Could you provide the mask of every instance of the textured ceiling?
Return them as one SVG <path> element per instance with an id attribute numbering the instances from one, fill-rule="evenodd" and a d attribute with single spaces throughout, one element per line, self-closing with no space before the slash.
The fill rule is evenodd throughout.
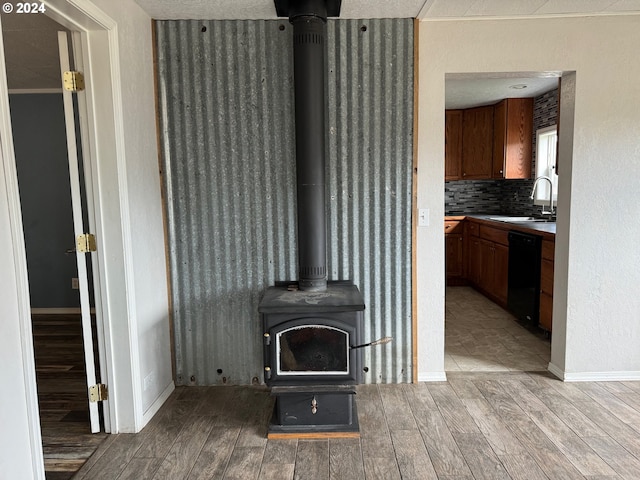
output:
<path id="1" fill-rule="evenodd" d="M 469 19 L 487 17 L 497 18 L 502 17 L 511 17 L 573 15 L 604 15 L 634 13 L 640 12 L 640 0 L 426 0 L 418 18 L 430 20 L 458 18 Z"/>
<path id="2" fill-rule="evenodd" d="M 543 74 L 533 73 L 511 73 L 513 74 L 471 75 L 448 75 L 445 79 L 445 108 L 450 109 L 467 108 L 493 104 L 505 98 L 535 97 L 558 87 L 558 79 L 559 73 L 547 73 Z"/>
<path id="3" fill-rule="evenodd" d="M 2 15 L 2 25 L 7 73 L 8 86 L 10 90 L 23 89 L 46 89 L 61 88 L 61 80 L 59 60 L 57 32 L 67 30 L 45 15 L 14 15 Z"/>
<path id="4" fill-rule="evenodd" d="M 566 15 L 597 15 L 640 14 L 640 0 L 342 0 L 341 18 L 419 18 L 430 21 L 458 19 L 507 18 L 518 18 Z M 2 20 L 9 89 L 39 89 L 60 88 L 56 31 L 64 29 L 45 15 L 3 15 Z M 547 74 L 527 74 L 517 73 L 497 76 L 502 78 L 467 78 L 463 76 L 447 78 L 447 108 L 457 108 L 490 103 L 500 98 L 520 96 L 533 96 L 555 88 L 555 79 L 544 78 Z M 153 19 L 276 19 L 274 0 L 135 0 Z M 511 84 L 526 83 L 529 88 L 522 90 L 507 89 Z"/>
<path id="5" fill-rule="evenodd" d="M 571 15 L 590 15 L 640 13 L 640 0 L 343 0 L 340 18 L 418 18 L 428 20 L 434 20 L 464 18 L 468 19 L 481 18 Z M 274 0 L 135 0 L 153 19 L 276 19 Z"/>
<path id="6" fill-rule="evenodd" d="M 273 0 L 135 0 L 152 18 L 159 19 L 272 19 L 277 18 Z M 426 0 L 343 0 L 341 10 L 340 18 L 416 18 Z"/>

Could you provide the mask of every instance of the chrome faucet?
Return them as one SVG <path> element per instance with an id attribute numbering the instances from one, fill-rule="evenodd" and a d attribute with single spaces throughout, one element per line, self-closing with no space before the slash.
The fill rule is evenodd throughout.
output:
<path id="1" fill-rule="evenodd" d="M 549 182 L 549 211 L 545 211 L 543 206 L 542 215 L 554 215 L 553 198 L 553 183 L 549 176 L 538 176 L 535 180 L 530 197 L 530 199 L 534 199 L 536 189 L 538 184 L 540 180 L 545 180 Z"/>

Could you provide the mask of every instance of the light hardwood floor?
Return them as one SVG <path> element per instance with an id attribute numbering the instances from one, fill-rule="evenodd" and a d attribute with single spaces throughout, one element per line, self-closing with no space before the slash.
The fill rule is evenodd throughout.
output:
<path id="1" fill-rule="evenodd" d="M 448 382 L 393 385 L 358 385 L 357 400 L 361 439 L 297 440 L 267 440 L 267 425 L 273 403 L 265 387 L 179 387 L 148 426 L 138 435 L 110 435 L 74 478 L 81 479 L 328 479 L 430 479 L 453 480 L 512 479 L 516 480 L 609 479 L 640 479 L 640 382 L 564 384 L 544 371 L 548 359 L 549 342 L 539 335 L 532 335 L 469 288 L 447 293 L 447 352 L 458 371 L 447 371 Z M 477 323 L 468 312 L 481 312 L 483 329 L 476 329 Z M 511 364 L 503 359 L 511 353 Z"/>
<path id="2" fill-rule="evenodd" d="M 139 435 L 110 435 L 74 478 L 133 479 L 345 479 L 415 479 L 468 480 L 495 479 L 533 480 L 584 479 L 640 479 L 640 382 L 564 384 L 544 371 L 549 360 L 550 341 L 521 327 L 505 312 L 469 288 L 447 290 L 446 349 L 449 381 L 414 385 L 358 385 L 357 400 L 361 439 L 295 440 L 267 440 L 267 426 L 273 403 L 266 389 L 258 387 L 179 387 L 148 426 Z"/>
<path id="3" fill-rule="evenodd" d="M 259 387 L 179 387 L 151 423 L 139 434 L 110 435 L 74 478 L 101 479 L 346 479 L 527 479 L 640 479 L 640 382 L 565 384 L 542 372 L 451 372 L 447 382 L 394 385 L 363 385 L 356 387 L 361 431 L 361 439 L 299 440 L 266 440 L 266 430 L 272 402 L 267 391 Z"/>

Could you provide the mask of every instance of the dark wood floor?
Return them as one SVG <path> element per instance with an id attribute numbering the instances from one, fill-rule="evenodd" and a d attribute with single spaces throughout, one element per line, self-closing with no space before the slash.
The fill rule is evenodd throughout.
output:
<path id="1" fill-rule="evenodd" d="M 179 387 L 150 423 L 140 434 L 110 435 L 74 478 L 80 479 L 299 479 L 440 479 L 444 480 L 517 479 L 591 479 L 640 479 L 640 382 L 564 384 L 545 372 L 451 372 L 447 382 L 395 385 L 362 385 L 357 387 L 361 439 L 289 440 L 268 440 L 266 436 L 272 401 L 267 391 L 259 387 Z"/>
<path id="2" fill-rule="evenodd" d="M 88 417 L 86 378 L 84 364 L 81 323 L 79 315 L 34 315 L 32 321 L 36 367 L 36 374 L 46 476 L 47 480 L 61 480 L 71 478 L 106 438 L 106 434 L 91 434 Z"/>

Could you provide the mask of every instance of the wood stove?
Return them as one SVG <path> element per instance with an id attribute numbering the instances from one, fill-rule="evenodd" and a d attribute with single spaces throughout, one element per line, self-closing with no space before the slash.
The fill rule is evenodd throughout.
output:
<path id="1" fill-rule="evenodd" d="M 271 437 L 275 434 L 285 434 L 333 432 L 358 432 L 358 423 L 355 399 L 355 385 L 362 382 L 362 350 L 356 347 L 362 343 L 364 301 L 357 287 L 349 282 L 328 282 L 326 290 L 322 292 L 311 292 L 298 290 L 297 285 L 285 283 L 268 288 L 259 306 L 264 329 L 264 351 L 265 381 L 276 398 L 274 412 L 269 431 Z"/>
<path id="2" fill-rule="evenodd" d="M 327 16 L 339 16 L 341 0 L 275 0 L 277 15 L 288 17 L 293 27 L 293 38 L 296 142 L 298 281 L 279 284 L 267 289 L 259 306 L 264 330 L 264 379 L 276 401 L 268 436 L 322 435 L 337 432 L 358 435 L 358 423 L 355 399 L 355 386 L 362 381 L 362 355 L 359 347 L 362 340 L 364 301 L 357 287 L 348 281 L 327 282 L 326 253 L 325 177 L 325 90 L 326 24 Z"/>

